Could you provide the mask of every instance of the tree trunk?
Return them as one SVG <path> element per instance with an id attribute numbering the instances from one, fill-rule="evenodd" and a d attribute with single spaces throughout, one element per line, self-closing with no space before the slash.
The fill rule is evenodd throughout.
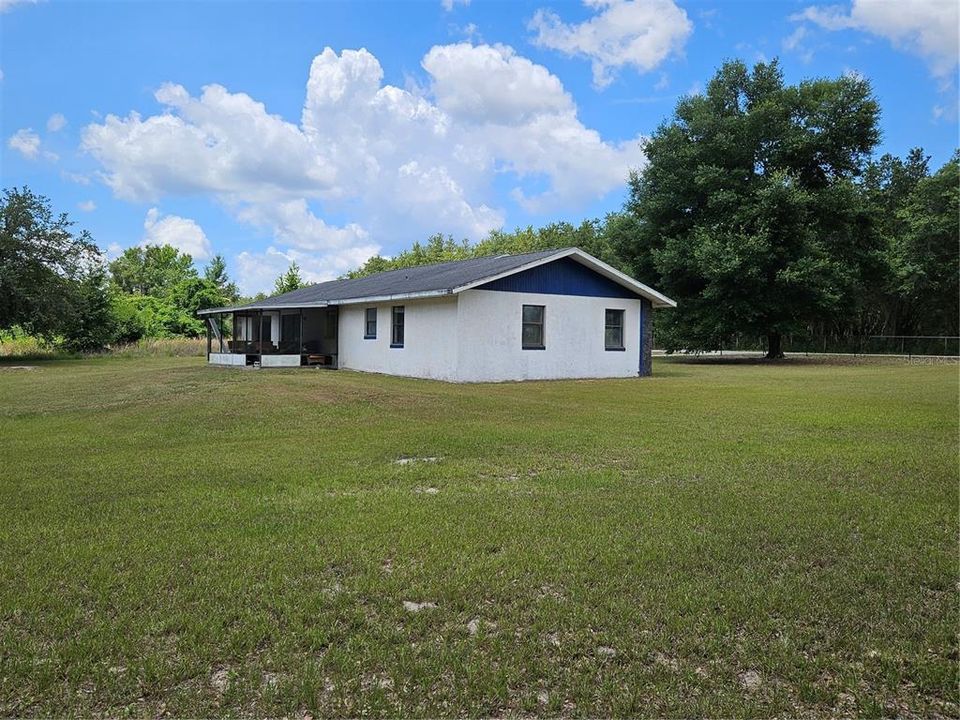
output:
<path id="1" fill-rule="evenodd" d="M 779 332 L 772 331 L 767 333 L 768 345 L 768 350 L 765 359 L 772 360 L 780 359 L 784 357 L 782 349 L 781 336 Z"/>

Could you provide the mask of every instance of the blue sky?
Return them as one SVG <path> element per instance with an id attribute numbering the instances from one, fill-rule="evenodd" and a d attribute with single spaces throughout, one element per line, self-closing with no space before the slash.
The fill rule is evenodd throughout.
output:
<path id="1" fill-rule="evenodd" d="M 939 167 L 957 147 L 957 1 L 735 2 L 644 0 L 497 2 L 437 0 L 414 2 L 39 2 L 0 0 L 0 80 L 3 187 L 28 185 L 87 228 L 109 255 L 144 242 L 169 242 L 193 253 L 201 266 L 211 253 L 222 253 L 244 292 L 264 291 L 293 259 L 311 280 L 333 278 L 377 251 L 388 255 L 436 232 L 478 240 L 490 229 L 597 217 L 622 205 L 627 172 L 644 164 L 640 141 L 669 116 L 679 96 L 698 92 L 725 58 L 752 62 L 780 57 L 787 81 L 857 72 L 870 79 L 883 111 L 881 152 L 902 155 L 921 144 Z"/>

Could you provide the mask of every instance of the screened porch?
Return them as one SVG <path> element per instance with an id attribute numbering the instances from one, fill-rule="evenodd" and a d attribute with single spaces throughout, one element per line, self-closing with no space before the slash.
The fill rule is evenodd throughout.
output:
<path id="1" fill-rule="evenodd" d="M 207 327 L 207 355 L 209 364 L 272 367 L 311 366 L 337 367 L 338 343 L 337 339 L 338 309 L 334 307 L 237 310 L 206 315 Z"/>

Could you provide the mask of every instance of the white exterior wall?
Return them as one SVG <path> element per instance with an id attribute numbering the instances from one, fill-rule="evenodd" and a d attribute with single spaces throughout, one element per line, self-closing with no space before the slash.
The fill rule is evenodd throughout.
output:
<path id="1" fill-rule="evenodd" d="M 452 381 L 457 379 L 458 300 L 456 296 L 380 303 L 342 305 L 339 311 L 339 332 L 338 367 L 364 371 Z M 405 339 L 403 348 L 390 348 L 392 309 L 393 305 L 403 305 L 405 309 Z M 377 338 L 365 339 L 365 310 L 369 307 L 377 307 Z"/>
<path id="2" fill-rule="evenodd" d="M 574 378 L 637 377 L 639 368 L 639 299 L 608 298 L 479 290 L 469 290 L 459 294 L 458 380 L 466 382 Z M 522 350 L 522 308 L 524 304 L 545 305 L 544 350 Z M 624 351 L 605 351 L 605 309 L 624 309 Z"/>

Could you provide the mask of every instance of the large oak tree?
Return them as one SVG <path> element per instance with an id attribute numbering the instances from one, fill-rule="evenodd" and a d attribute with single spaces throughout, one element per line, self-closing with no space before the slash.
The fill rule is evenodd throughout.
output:
<path id="1" fill-rule="evenodd" d="M 831 316 L 861 295 L 863 259 L 876 251 L 855 181 L 878 140 L 878 107 L 867 81 L 855 76 L 805 81 L 795 86 L 786 85 L 778 62 L 756 64 L 751 71 L 740 61 L 725 62 L 702 94 L 680 100 L 671 119 L 656 130 L 645 146 L 648 165 L 632 177 L 628 207 L 638 220 L 634 244 L 620 248 L 641 278 L 656 278 L 661 290 L 678 300 L 680 307 L 668 314 L 660 338 L 668 349 L 711 350 L 738 332 L 767 337 L 769 358 L 781 357 L 781 336 L 809 322 Z"/>

